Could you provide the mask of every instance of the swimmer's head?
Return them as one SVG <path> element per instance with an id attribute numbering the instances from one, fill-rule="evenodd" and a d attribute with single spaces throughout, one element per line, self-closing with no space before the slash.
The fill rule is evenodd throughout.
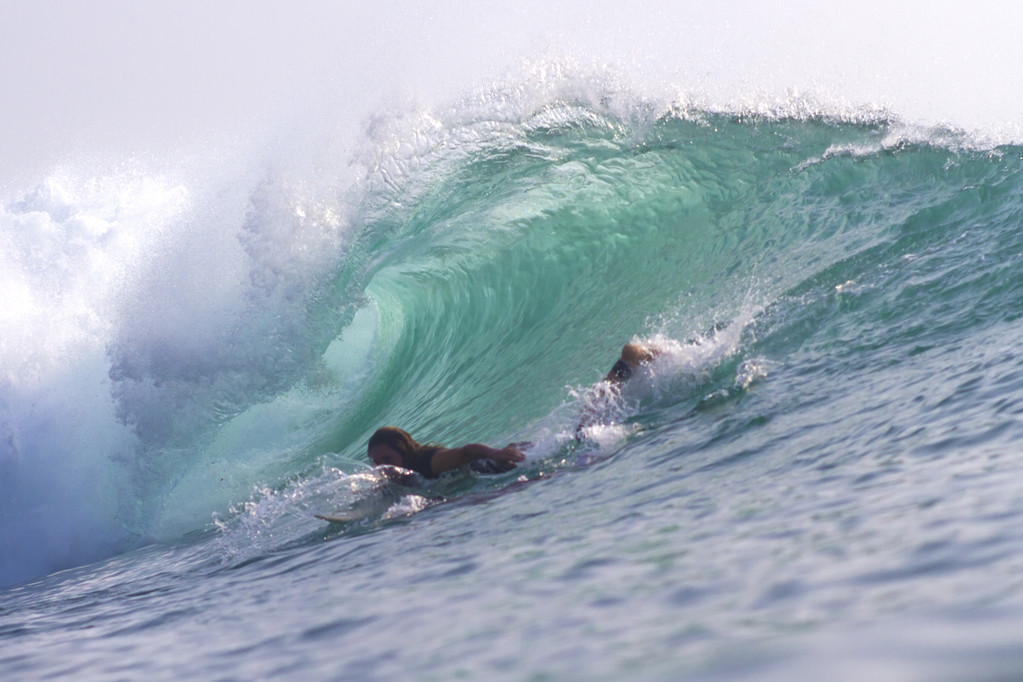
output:
<path id="1" fill-rule="evenodd" d="M 368 445 L 368 456 L 375 466 L 388 465 L 409 468 L 409 463 L 412 458 L 423 446 L 412 438 L 410 434 L 400 428 L 388 426 L 379 429 L 370 437 Z"/>

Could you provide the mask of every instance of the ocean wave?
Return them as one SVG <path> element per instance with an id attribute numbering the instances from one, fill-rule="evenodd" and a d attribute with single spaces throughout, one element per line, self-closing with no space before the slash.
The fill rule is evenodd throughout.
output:
<path id="1" fill-rule="evenodd" d="M 169 538 L 199 527 L 259 489 L 307 475 L 332 457 L 361 458 L 367 434 L 383 423 L 399 424 L 431 441 L 549 439 L 555 453 L 585 387 L 596 384 L 628 338 L 662 339 L 679 365 L 635 399 L 644 407 L 611 420 L 610 451 L 632 432 L 614 429 L 628 420 L 650 427 L 762 379 L 773 348 L 810 343 L 822 317 L 863 306 L 865 319 L 843 342 L 894 319 L 921 294 L 945 320 L 939 295 L 928 299 L 905 265 L 912 259 L 946 260 L 941 291 L 977 285 L 974 325 L 1005 314 L 977 282 L 1015 292 L 1015 277 L 1002 265 L 970 275 L 951 243 L 963 235 L 980 243 L 969 257 L 1014 247 L 1006 232 L 1021 210 L 1018 148 L 991 146 L 956 130 L 912 128 L 885 110 L 841 107 L 803 95 L 715 108 L 673 93 L 637 94 L 606 73 L 582 74 L 547 63 L 542 76 L 480 88 L 442 112 L 416 106 L 370 118 L 360 147 L 330 168 L 244 169 L 245 182 L 154 176 L 142 169 L 107 178 L 50 177 L 31 192 L 0 204 L 0 277 L 5 295 L 0 396 L 0 522 L 5 550 L 0 583 L 93 559 L 155 537 Z M 735 334 L 700 360 L 692 343 L 716 326 Z"/>

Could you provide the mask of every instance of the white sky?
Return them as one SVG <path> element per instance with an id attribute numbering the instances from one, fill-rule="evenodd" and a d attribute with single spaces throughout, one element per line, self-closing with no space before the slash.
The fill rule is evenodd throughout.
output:
<path id="1" fill-rule="evenodd" d="M 323 0 L 0 0 L 0 191 L 34 185 L 56 165 L 88 157 L 154 153 L 210 135 L 230 134 L 318 107 L 331 107 L 340 120 L 362 120 L 389 95 L 413 94 L 428 101 L 450 98 L 526 59 L 559 52 L 585 60 L 623 65 L 638 87 L 670 83 L 684 89 L 694 87 L 723 99 L 817 87 L 852 104 L 886 104 L 908 119 L 995 130 L 1019 141 L 1023 112 L 1023 3 L 947 1 L 834 3 L 806 0 L 784 2 L 632 0 L 560 0 L 399 2 L 379 0 L 358 3 Z"/>

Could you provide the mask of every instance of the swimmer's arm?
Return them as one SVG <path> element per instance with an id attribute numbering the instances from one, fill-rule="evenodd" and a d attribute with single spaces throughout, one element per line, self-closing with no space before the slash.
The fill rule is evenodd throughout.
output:
<path id="1" fill-rule="evenodd" d="M 436 452 L 433 456 L 431 462 L 431 467 L 434 474 L 438 475 L 443 472 L 458 468 L 478 459 L 492 459 L 500 463 L 514 465 L 524 460 L 524 455 L 517 449 L 511 446 L 500 449 L 493 448 L 483 444 L 469 444 L 462 447 L 443 449 Z"/>

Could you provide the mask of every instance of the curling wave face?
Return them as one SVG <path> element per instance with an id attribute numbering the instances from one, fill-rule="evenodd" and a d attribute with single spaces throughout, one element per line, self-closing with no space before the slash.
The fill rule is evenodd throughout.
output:
<path id="1" fill-rule="evenodd" d="M 566 439 L 623 342 L 639 336 L 668 350 L 591 435 L 606 451 L 745 390 L 775 363 L 796 363 L 813 348 L 884 348 L 881 357 L 950 344 L 1012 319 L 1021 281 L 1008 254 L 1018 253 L 1023 190 L 1018 148 L 979 149 L 956 132 L 912 129 L 884 116 L 799 110 L 715 112 L 671 103 L 659 105 L 606 85 L 593 88 L 567 77 L 537 92 L 521 88 L 476 94 L 445 115 L 415 110 L 371 121 L 364 150 L 353 158 L 360 177 L 344 191 L 307 170 L 278 175 L 253 166 L 231 183 L 149 177 L 142 171 L 98 179 L 55 175 L 31 193 L 0 204 L 0 269 L 5 295 L 0 410 L 1 583 L 8 583 L 207 526 L 213 513 L 228 514 L 256 491 L 330 487 L 336 460 L 363 461 L 366 436 L 381 424 L 399 424 L 418 436 L 441 442 L 535 440 L 539 459 L 563 456 Z M 853 358 L 844 371 L 865 371 Z"/>

